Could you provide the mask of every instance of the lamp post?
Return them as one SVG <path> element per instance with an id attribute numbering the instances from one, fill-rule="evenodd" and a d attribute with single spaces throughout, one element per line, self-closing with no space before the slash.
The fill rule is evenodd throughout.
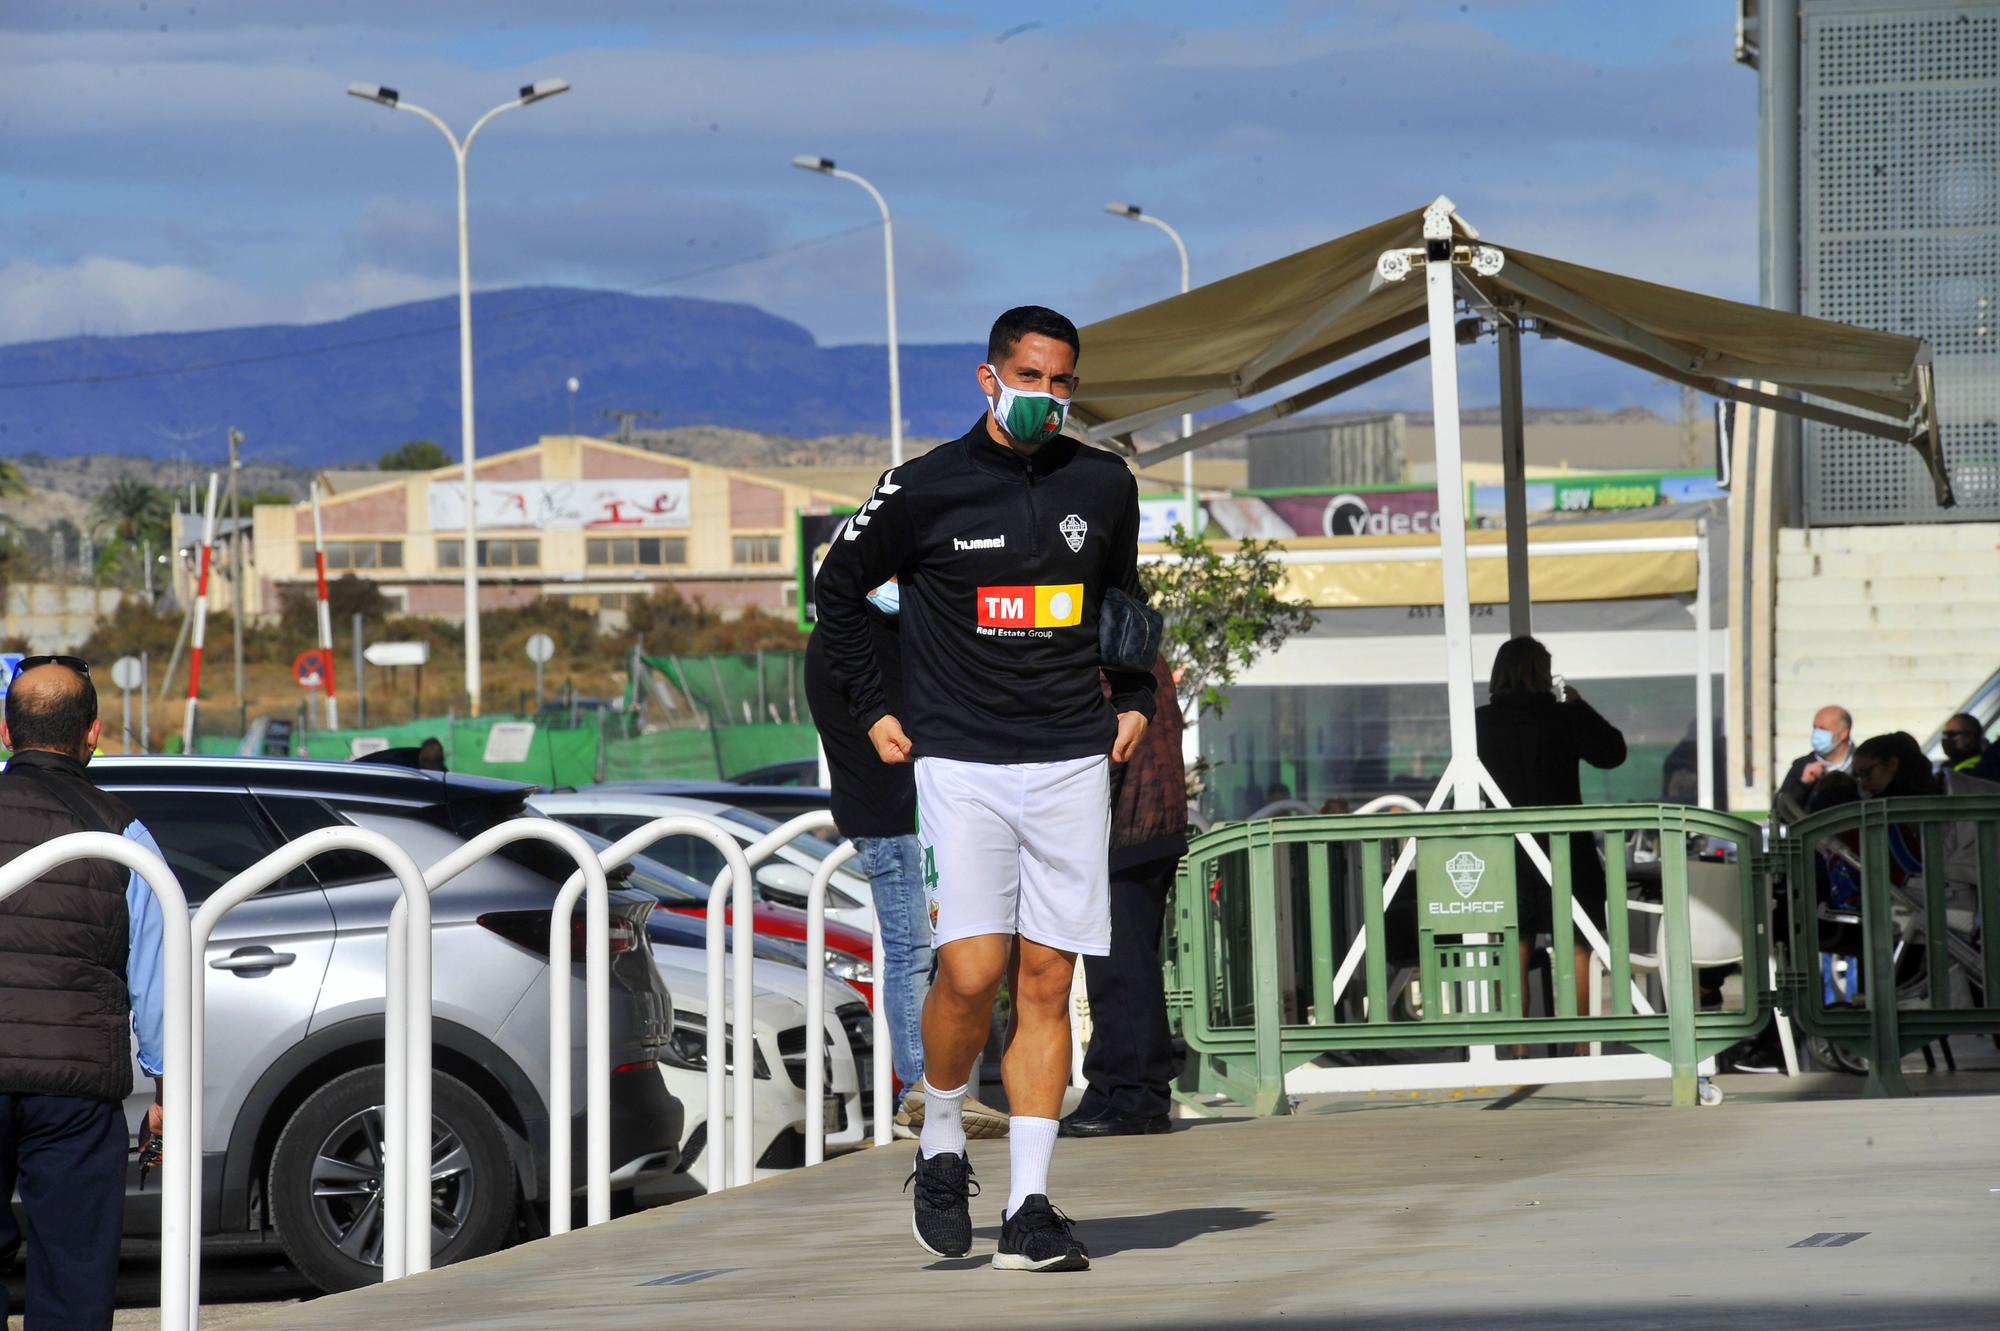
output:
<path id="1" fill-rule="evenodd" d="M 566 79 L 545 79 L 522 87 L 517 97 L 486 112 L 460 140 L 438 115 L 420 106 L 403 101 L 396 89 L 374 85 L 350 84 L 349 95 L 392 109 L 413 112 L 433 124 L 451 144 L 456 164 L 458 248 L 462 460 L 465 522 L 461 561 L 464 572 L 466 685 L 470 713 L 476 717 L 480 711 L 481 679 L 476 518 L 474 407 L 466 177 L 466 159 L 477 133 L 500 112 L 535 103 L 570 90 Z"/>
<path id="2" fill-rule="evenodd" d="M 886 282 L 888 357 L 890 397 L 892 466 L 900 466 L 903 460 L 903 420 L 900 399 L 900 382 L 895 290 L 893 235 L 890 213 L 882 195 L 869 181 L 849 171 L 837 169 L 833 159 L 801 154 L 792 160 L 797 168 L 852 182 L 866 190 L 876 203 L 882 215 Z"/>
<path id="3" fill-rule="evenodd" d="M 1180 265 L 1180 290 L 1183 295 L 1190 289 L 1189 257 L 1185 244 L 1176 230 L 1163 220 L 1145 213 L 1138 205 L 1114 202 L 1105 204 L 1105 211 L 1115 216 L 1145 223 L 1164 231 L 1174 244 L 1178 252 Z M 1184 501 L 1188 531 L 1193 535 L 1199 517 L 1195 488 L 1192 451 L 1182 454 Z M 1182 415 L 1181 437 L 1185 439 L 1192 433 L 1192 415 Z"/>

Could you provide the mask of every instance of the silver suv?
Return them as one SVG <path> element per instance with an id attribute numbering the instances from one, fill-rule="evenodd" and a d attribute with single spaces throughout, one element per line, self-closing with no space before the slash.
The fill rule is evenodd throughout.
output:
<path id="1" fill-rule="evenodd" d="M 355 852 L 324 854 L 223 917 L 207 948 L 207 1045 L 202 1136 L 205 1235 L 273 1231 L 304 1275 L 329 1292 L 379 1280 L 385 926 L 400 891 L 377 860 Z M 548 1166 L 547 1076 L 548 933 L 553 897 L 574 864 L 546 842 L 520 842 L 483 861 L 434 894 L 434 1240 L 437 1265 L 489 1253 L 518 1235 L 545 1232 Z M 378 765 L 251 759 L 104 757 L 90 765 L 96 783 L 126 801 L 149 827 L 193 904 L 289 838 L 343 822 L 386 833 L 426 868 L 474 834 L 522 813 L 531 786 Z M 656 1061 L 672 1030 L 673 1002 L 653 963 L 645 925 L 653 900 L 636 892 L 612 893 L 612 1153 L 614 1187 L 625 1192 L 673 1173 L 684 1112 L 665 1087 Z M 135 1163 L 129 1178 L 126 1231 L 133 1236 L 158 1232 L 158 1179 L 142 1180 Z M 580 1154 L 584 1134 L 583 1025 L 577 1022 L 572 1103 L 580 1108 L 560 1136 Z M 580 911 L 570 977 L 573 1012 L 583 1012 Z M 127 1113 L 135 1132 L 152 1086 L 142 1078 Z"/>

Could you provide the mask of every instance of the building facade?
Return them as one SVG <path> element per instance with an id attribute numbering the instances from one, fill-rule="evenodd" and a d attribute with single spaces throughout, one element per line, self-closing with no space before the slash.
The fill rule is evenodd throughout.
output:
<path id="1" fill-rule="evenodd" d="M 544 597 L 566 598 L 581 609 L 614 615 L 665 584 L 718 610 L 790 613 L 796 596 L 793 512 L 801 507 L 854 504 L 852 496 L 586 437 L 552 435 L 529 447 L 479 458 L 472 501 L 482 610 L 516 606 Z M 461 469 L 456 465 L 434 471 L 340 476 L 320 500 L 329 578 L 351 574 L 374 581 L 403 612 L 449 618 L 463 614 L 466 502 Z M 260 610 L 274 614 L 285 587 L 313 585 L 314 551 L 311 505 L 259 507 L 255 523 Z"/>

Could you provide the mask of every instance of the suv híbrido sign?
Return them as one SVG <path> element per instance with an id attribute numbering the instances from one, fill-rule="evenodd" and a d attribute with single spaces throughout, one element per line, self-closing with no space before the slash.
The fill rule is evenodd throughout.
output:
<path id="1" fill-rule="evenodd" d="M 1517 926 L 1514 842 L 1509 836 L 1480 837 L 1443 837 L 1421 841 L 1418 852 L 1418 919 L 1421 930 L 1446 934 L 1495 933 Z"/>

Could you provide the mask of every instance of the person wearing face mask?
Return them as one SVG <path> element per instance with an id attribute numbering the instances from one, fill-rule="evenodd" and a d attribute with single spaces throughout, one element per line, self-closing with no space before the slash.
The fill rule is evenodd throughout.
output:
<path id="1" fill-rule="evenodd" d="M 1810 739 L 1811 752 L 1795 760 L 1780 786 L 1777 798 L 1777 807 L 1791 809 L 1795 818 L 1810 802 L 1811 788 L 1826 772 L 1851 772 L 1853 762 L 1852 717 L 1848 710 L 1837 705 L 1827 705 L 1815 714 Z"/>
<path id="2" fill-rule="evenodd" d="M 866 730 L 884 764 L 915 763 L 919 832 L 939 966 L 924 1007 L 925 1113 L 913 1174 L 912 1230 L 927 1253 L 956 1258 L 971 1250 L 971 1172 L 962 1107 L 971 1066 L 987 1041 L 995 995 L 1007 983 L 1012 1021 L 1001 1067 L 1009 1106 L 1010 1189 L 993 1266 L 1017 1271 L 1080 1270 L 1090 1263 L 1067 1218 L 1049 1202 L 1047 1181 L 1070 1064 L 1069 1000 L 1077 956 L 1110 954 L 1110 767 L 1135 753 L 1154 710 L 1158 617 L 1145 608 L 1137 573 L 1137 483 L 1123 460 L 1062 433 L 1078 382 L 1079 337 L 1071 321 L 1043 306 L 1010 309 L 995 322 L 976 378 L 983 413 L 963 437 L 888 471 L 830 550 L 815 582 L 816 629 L 855 723 Z M 894 574 L 900 583 L 901 700 L 887 694 L 867 617 L 867 593 Z"/>

